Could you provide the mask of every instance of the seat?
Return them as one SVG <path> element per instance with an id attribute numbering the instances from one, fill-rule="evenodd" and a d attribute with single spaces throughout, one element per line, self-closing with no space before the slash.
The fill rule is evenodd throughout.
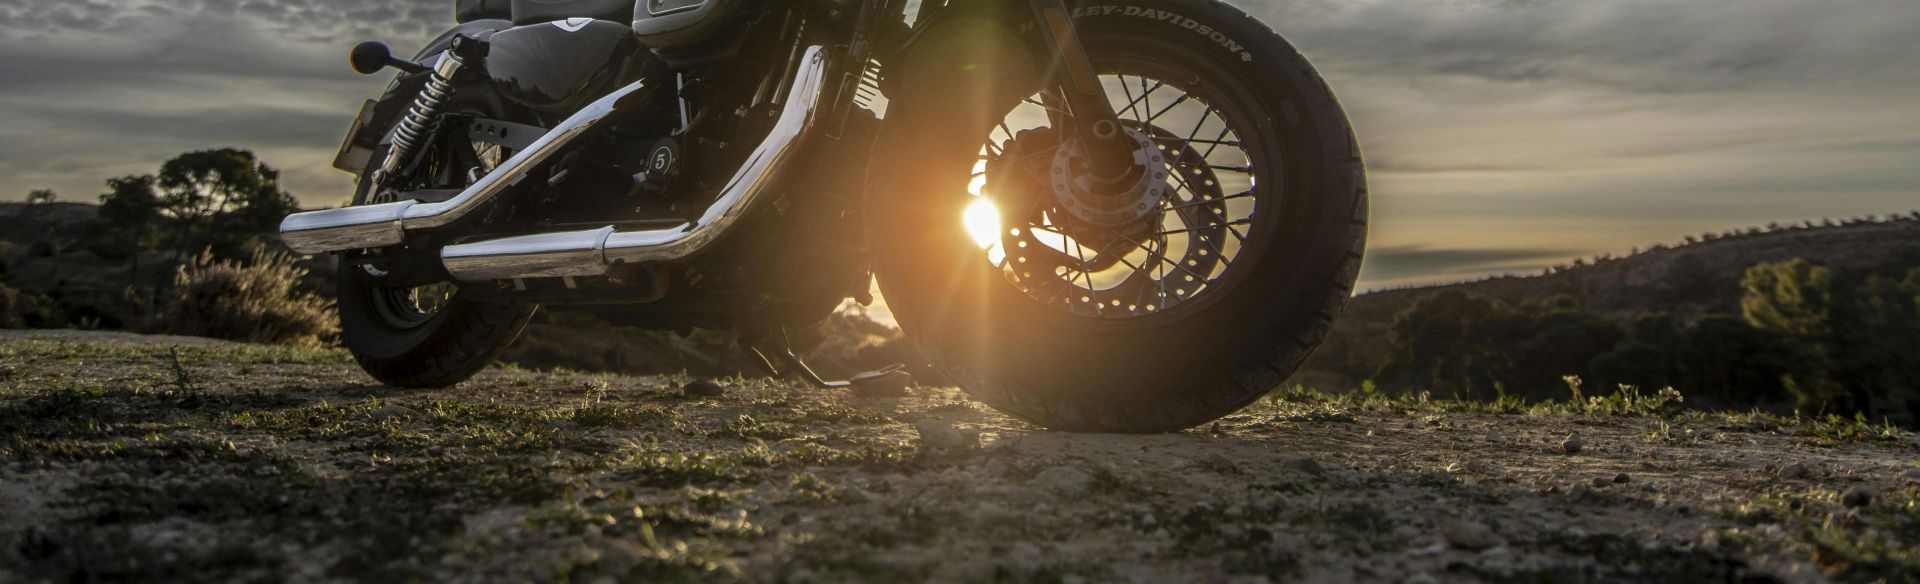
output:
<path id="1" fill-rule="evenodd" d="M 631 24 L 638 0 L 512 0 L 512 21 L 518 25 L 536 24 L 564 20 L 570 18 L 590 18 Z"/>

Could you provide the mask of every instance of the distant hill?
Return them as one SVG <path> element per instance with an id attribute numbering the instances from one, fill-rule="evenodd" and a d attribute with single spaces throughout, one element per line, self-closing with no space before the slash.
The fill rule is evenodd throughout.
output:
<path id="1" fill-rule="evenodd" d="M 1711 313 L 1738 313 L 1741 275 L 1752 265 L 1801 258 L 1838 269 L 1867 270 L 1885 265 L 1920 265 L 1920 216 L 1920 212 L 1890 217 L 1853 219 L 1835 224 L 1779 225 L 1691 237 L 1676 246 L 1660 245 L 1625 257 L 1584 260 L 1531 276 L 1502 276 L 1477 281 L 1371 292 L 1355 297 L 1325 343 L 1291 382 L 1333 390 L 1351 389 L 1372 376 L 1389 351 L 1389 330 L 1395 318 L 1423 299 L 1449 289 L 1514 303 L 1566 294 L 1580 301 L 1589 311 L 1623 316 L 1651 312 L 1668 312 L 1685 320 Z"/>
<path id="2" fill-rule="evenodd" d="M 17 202 L 0 202 L 0 241 L 21 244 L 27 244 L 39 239 L 50 227 L 70 228 L 82 226 L 97 214 L 97 205 L 86 203 L 55 203 L 43 205 L 33 205 Z"/>

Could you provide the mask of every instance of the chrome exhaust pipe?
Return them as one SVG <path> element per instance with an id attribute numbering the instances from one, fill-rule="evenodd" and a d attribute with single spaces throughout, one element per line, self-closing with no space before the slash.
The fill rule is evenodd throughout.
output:
<path id="1" fill-rule="evenodd" d="M 456 280 L 467 282 L 533 278 L 604 276 L 615 266 L 682 259 L 702 249 L 728 231 L 732 225 L 749 211 L 793 155 L 798 141 L 811 128 L 823 101 L 827 63 L 823 47 L 813 46 L 803 56 L 787 102 L 769 135 L 749 156 L 726 185 L 717 201 L 697 221 L 663 229 L 621 232 L 612 227 L 584 231 L 531 235 L 447 247 L 442 250 L 443 265 Z"/>
<path id="2" fill-rule="evenodd" d="M 281 224 L 282 239 L 290 249 L 299 254 L 315 254 L 398 245 L 404 242 L 406 232 L 441 227 L 454 223 L 517 184 L 576 139 L 623 109 L 636 107 L 643 96 L 634 97 L 646 87 L 637 81 L 587 106 L 453 198 L 440 203 L 422 203 L 416 200 L 300 213 L 289 216 Z"/>

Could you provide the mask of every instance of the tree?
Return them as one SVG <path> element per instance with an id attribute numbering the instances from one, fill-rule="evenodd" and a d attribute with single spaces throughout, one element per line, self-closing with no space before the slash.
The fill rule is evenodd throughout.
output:
<path id="1" fill-rule="evenodd" d="M 1398 317 L 1390 330 L 1391 352 L 1376 376 L 1381 383 L 1398 390 L 1421 389 L 1462 398 L 1489 399 L 1503 394 L 1546 399 L 1559 390 L 1562 376 L 1586 373 L 1592 356 L 1611 350 L 1625 335 L 1621 328 L 1583 309 L 1576 297 L 1559 294 L 1536 303 L 1509 305 L 1450 289 L 1424 300 Z"/>
<path id="2" fill-rule="evenodd" d="M 1833 271 L 1800 258 L 1782 262 L 1755 265 L 1749 268 L 1743 280 L 1744 295 L 1741 304 L 1744 317 L 1753 327 L 1779 333 L 1793 340 L 1800 349 L 1805 366 L 1782 381 L 1799 399 L 1801 408 L 1814 411 L 1829 411 L 1851 407 L 1864 410 L 1867 403 L 1845 404 L 1850 392 L 1835 376 L 1835 355 L 1833 343 L 1833 312 L 1836 305 Z"/>
<path id="3" fill-rule="evenodd" d="M 1779 399 L 1788 393 L 1783 381 L 1792 374 L 1797 360 L 1793 343 L 1784 334 L 1755 327 L 1740 318 L 1727 315 L 1712 315 L 1691 323 L 1680 335 L 1673 352 L 1673 381 L 1691 397 L 1698 397 L 1700 403 L 1714 403 L 1729 407 L 1748 407 Z"/>
<path id="4" fill-rule="evenodd" d="M 41 232 L 35 245 L 36 253 L 44 253 L 53 259 L 48 281 L 58 281 L 64 253 L 76 243 L 75 234 L 67 232 L 59 210 L 50 207 L 59 200 L 59 196 L 53 189 L 39 189 L 29 193 L 27 200 L 32 212 L 32 222 L 40 228 Z"/>
<path id="5" fill-rule="evenodd" d="M 160 190 L 159 209 L 172 225 L 176 261 L 181 261 L 190 249 L 209 246 L 225 257 L 237 257 L 243 254 L 248 241 L 273 230 L 281 219 L 297 207 L 295 200 L 280 188 L 278 171 L 257 160 L 251 152 L 232 148 L 187 153 L 165 163 L 156 179 Z"/>
<path id="6" fill-rule="evenodd" d="M 1864 388 L 1872 388 L 1871 396 L 1878 408 L 1874 414 L 1896 417 L 1909 424 L 1920 422 L 1920 365 L 1911 356 L 1914 347 L 1920 347 L 1920 267 L 1907 270 L 1903 278 L 1878 275 L 1870 276 L 1858 293 L 1859 298 L 1839 323 L 1836 332 L 1836 341 L 1841 350 L 1836 364 L 1849 380 Z"/>
<path id="7" fill-rule="evenodd" d="M 139 270 L 141 252 L 150 248 L 160 217 L 160 201 L 155 189 L 156 177 L 148 175 L 123 177 L 107 180 L 108 192 L 100 196 L 100 206 L 95 218 L 88 228 L 88 247 L 95 255 L 111 261 L 132 260 L 129 272 L 129 285 L 135 284 Z"/>
<path id="8" fill-rule="evenodd" d="M 1466 397 L 1478 389 L 1484 392 L 1493 388 L 1484 370 L 1502 368 L 1503 356 L 1479 330 L 1490 325 L 1497 308 L 1491 300 L 1449 289 L 1420 302 L 1396 318 L 1390 329 L 1391 353 L 1376 375 L 1384 384 L 1405 389 L 1424 389 L 1447 395 Z"/>

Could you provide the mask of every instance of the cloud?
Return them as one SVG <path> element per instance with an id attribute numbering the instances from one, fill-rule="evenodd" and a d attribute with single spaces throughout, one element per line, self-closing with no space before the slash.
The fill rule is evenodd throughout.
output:
<path id="1" fill-rule="evenodd" d="M 1682 234 L 1781 220 L 1887 212 L 1912 208 L 1920 181 L 1920 120 L 1919 13 L 1909 0 L 1432 0 L 1229 0 L 1275 27 L 1316 63 L 1346 105 L 1368 155 L 1376 201 L 1368 284 L 1451 278 L 1670 240 Z M 353 76 L 344 68 L 343 51 L 360 40 L 383 39 L 406 51 L 452 24 L 447 0 L 6 0 L 0 11 L 0 198 L 19 198 L 30 189 L 53 185 L 72 198 L 90 198 L 107 176 L 150 171 L 182 150 L 225 146 L 252 147 L 283 171 L 288 188 L 310 205 L 338 204 L 351 186 L 347 176 L 328 169 L 333 149 L 360 101 L 378 92 L 386 80 Z"/>
<path id="2" fill-rule="evenodd" d="M 1489 274 L 1533 271 L 1577 254 L 1575 250 L 1555 249 L 1501 249 L 1429 248 L 1421 246 L 1394 246 L 1372 249 L 1365 261 L 1362 278 L 1371 287 L 1383 287 L 1445 279 L 1465 279 Z"/>

